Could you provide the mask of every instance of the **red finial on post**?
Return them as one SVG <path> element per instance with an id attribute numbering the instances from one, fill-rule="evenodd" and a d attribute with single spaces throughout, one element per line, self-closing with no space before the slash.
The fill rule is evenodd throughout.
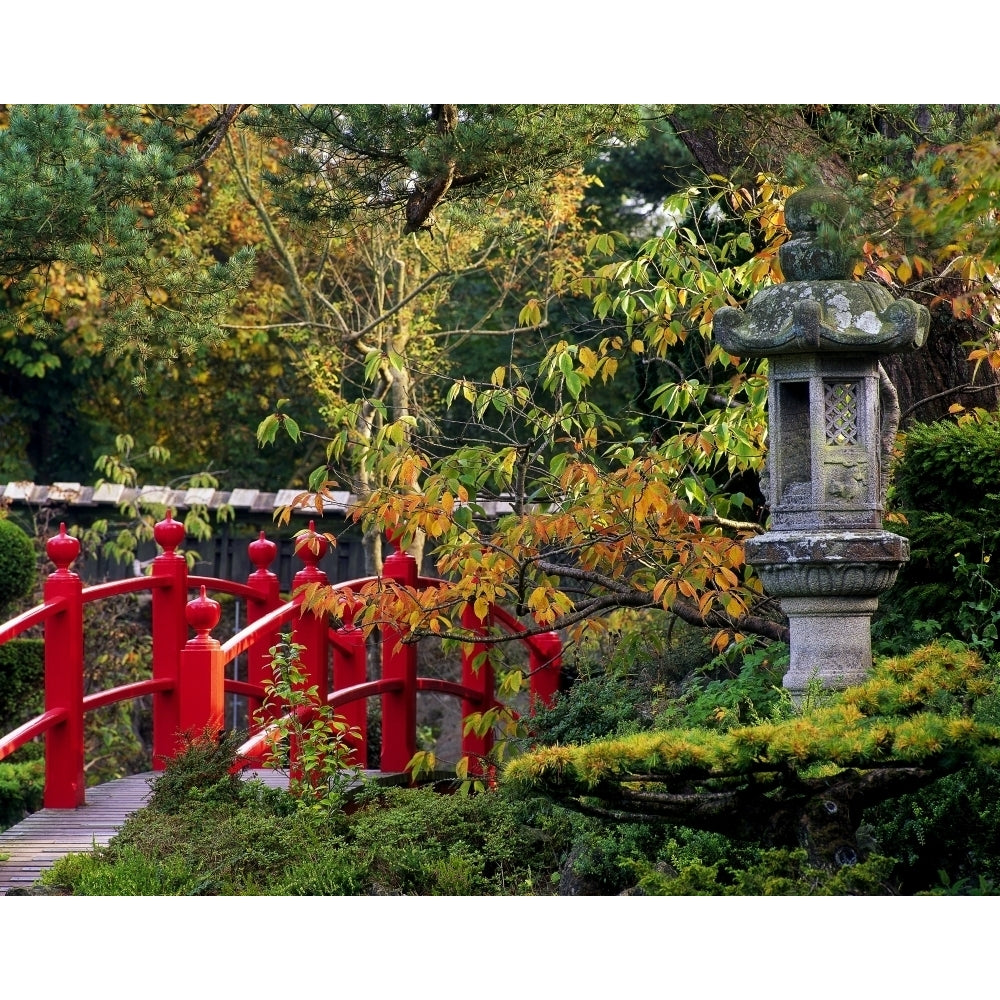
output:
<path id="1" fill-rule="evenodd" d="M 179 691 L 182 651 L 189 636 L 185 616 L 188 592 L 186 560 L 175 550 L 183 543 L 186 533 L 183 524 L 174 520 L 168 508 L 165 518 L 154 526 L 154 539 L 163 551 L 153 559 L 152 572 L 159 585 L 152 592 L 153 642 L 153 679 L 167 683 L 168 687 L 153 697 L 153 769 L 162 770 L 167 759 L 174 754 L 176 734 L 180 727 L 180 696 Z"/>
<path id="2" fill-rule="evenodd" d="M 263 530 L 259 532 L 259 537 L 248 544 L 248 554 L 256 569 L 249 574 L 247 583 L 255 594 L 247 600 L 247 623 L 253 623 L 280 605 L 278 577 L 268 568 L 277 556 L 278 548 L 276 543 L 267 539 Z M 280 631 L 274 629 L 255 643 L 247 653 L 247 676 L 249 683 L 260 686 L 262 692 L 264 683 L 271 676 L 269 649 L 279 641 Z M 251 699 L 248 710 L 251 714 L 261 708 L 261 699 Z"/>
<path id="3" fill-rule="evenodd" d="M 81 548 L 79 540 L 67 533 L 65 523 L 61 523 L 59 534 L 52 537 L 46 542 L 46 551 L 49 558 L 57 567 L 54 575 L 62 577 L 75 574 L 70 573 L 69 567 L 78 556 Z"/>
<path id="4" fill-rule="evenodd" d="M 163 550 L 163 556 L 181 558 L 175 551 L 184 541 L 186 533 L 183 523 L 176 521 L 172 518 L 172 511 L 168 508 L 165 518 L 154 526 L 154 538 L 156 542 Z"/>
<path id="5" fill-rule="evenodd" d="M 327 616 L 324 611 L 299 614 L 293 633 L 293 640 L 303 646 L 300 658 L 308 687 L 315 684 L 319 697 L 325 701 L 329 688 L 329 653 Z M 293 579 L 293 593 L 300 594 L 304 588 L 325 585 L 328 581 L 326 574 L 317 565 L 329 550 L 329 543 L 324 536 L 316 531 L 314 521 L 310 521 L 308 529 L 298 532 L 295 539 L 295 553 L 303 562 L 303 568 L 296 573 Z"/>
<path id="6" fill-rule="evenodd" d="M 403 554 L 401 541 L 404 533 L 397 523 L 391 528 L 387 527 L 386 532 L 387 538 L 394 551 L 390 555 L 399 555 Z"/>
<path id="7" fill-rule="evenodd" d="M 188 624 L 198 634 L 188 643 L 200 646 L 218 644 L 216 640 L 211 637 L 210 633 L 218 624 L 221 617 L 221 605 L 213 599 L 207 597 L 205 585 L 200 590 L 200 596 L 188 602 L 186 606 L 186 619 Z"/>
<path id="8" fill-rule="evenodd" d="M 329 550 L 329 543 L 323 535 L 315 530 L 315 522 L 310 520 L 308 529 L 297 533 L 295 541 L 295 554 L 305 564 L 305 568 L 302 572 L 309 574 L 309 578 L 313 579 L 319 563 Z"/>
<path id="9" fill-rule="evenodd" d="M 259 534 L 259 538 L 248 545 L 248 551 L 250 558 L 256 569 L 254 575 L 261 574 L 266 575 L 269 567 L 276 557 L 278 549 L 277 543 L 267 539 L 262 529 Z"/>

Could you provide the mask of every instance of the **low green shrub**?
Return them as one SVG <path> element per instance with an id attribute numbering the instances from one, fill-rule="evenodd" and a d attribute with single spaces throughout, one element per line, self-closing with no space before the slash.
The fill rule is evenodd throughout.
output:
<path id="1" fill-rule="evenodd" d="M 443 794 L 430 788 L 370 790 L 362 807 L 348 816 L 343 834 L 347 856 L 366 865 L 369 892 L 384 894 L 448 895 L 518 895 L 550 880 L 569 844 L 555 835 L 558 827 L 546 823 L 537 811 L 549 812 L 547 803 L 519 801 L 499 791 L 475 795 Z"/>
<path id="2" fill-rule="evenodd" d="M 981 600 L 983 582 L 1000 587 L 1000 440 L 1000 414 L 980 414 L 978 419 L 960 423 L 949 420 L 911 426 L 903 438 L 902 454 L 895 466 L 889 506 L 905 519 L 890 526 L 910 541 L 910 559 L 901 569 L 895 586 L 882 597 L 874 625 L 876 646 L 880 652 L 902 654 L 942 633 L 965 638 L 959 612 L 963 605 Z M 956 564 L 981 568 L 980 577 L 956 572 Z M 933 631 L 915 635 L 915 623 L 934 622 Z"/>
<path id="3" fill-rule="evenodd" d="M 792 712 L 789 694 L 782 688 L 782 679 L 789 666 L 789 647 L 783 643 L 769 643 L 761 648 L 755 640 L 745 640 L 733 644 L 702 667 L 692 673 L 676 691 L 675 697 L 665 702 L 655 721 L 655 728 L 702 727 L 712 729 L 725 729 L 754 724 L 767 719 L 787 718 Z"/>
<path id="4" fill-rule="evenodd" d="M 30 594 L 36 582 L 37 571 L 35 549 L 30 537 L 12 520 L 6 517 L 0 517 L 0 620 L 5 619 L 7 608 L 15 601 Z"/>
<path id="5" fill-rule="evenodd" d="M 228 732 L 217 737 L 210 733 L 189 736 L 182 751 L 169 761 L 164 770 L 152 780 L 148 808 L 155 811 L 169 814 L 176 813 L 194 797 L 202 799 L 208 794 L 216 801 L 235 805 L 241 801 L 243 783 L 238 775 L 231 773 L 237 748 L 242 741 L 238 733 Z"/>
<path id="6" fill-rule="evenodd" d="M 761 850 L 755 859 L 744 867 L 735 867 L 718 860 L 710 864 L 697 860 L 677 870 L 669 866 L 647 867 L 639 875 L 638 890 L 645 895 L 771 896 L 874 895 L 896 894 L 892 878 L 895 860 L 879 856 L 872 856 L 857 864 L 832 871 L 811 866 L 805 849 L 786 849 Z"/>
<path id="7" fill-rule="evenodd" d="M 195 892 L 198 883 L 181 855 L 173 854 L 163 859 L 153 859 L 131 847 L 123 847 L 112 854 L 102 851 L 87 854 L 74 853 L 57 860 L 52 868 L 44 872 L 40 880 L 43 885 L 72 888 L 74 895 L 89 896 L 142 896 L 189 895 Z"/>
<path id="8" fill-rule="evenodd" d="M 647 706 L 648 699 L 644 692 L 629 683 L 623 678 L 601 673 L 594 676 L 580 678 L 565 692 L 557 694 L 551 707 L 541 707 L 530 720 L 529 728 L 533 740 L 547 744 L 583 742 L 648 727 L 651 723 Z"/>
<path id="9" fill-rule="evenodd" d="M 15 763 L 6 762 L 0 763 L 0 831 L 7 829 L 42 807 L 44 784 L 44 761 L 41 757 L 36 759 Z"/>
<path id="10" fill-rule="evenodd" d="M 18 638 L 0 645 L 0 735 L 5 734 L 41 712 L 44 706 L 44 642 L 40 639 L 22 639 Z"/>

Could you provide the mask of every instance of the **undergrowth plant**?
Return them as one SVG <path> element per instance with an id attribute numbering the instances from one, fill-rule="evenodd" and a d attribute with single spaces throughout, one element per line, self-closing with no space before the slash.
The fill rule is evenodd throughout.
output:
<path id="1" fill-rule="evenodd" d="M 303 808 L 325 816 L 340 808 L 349 789 L 362 779 L 362 768 L 353 761 L 351 741 L 361 735 L 319 698 L 317 685 L 309 685 L 300 657 L 304 646 L 291 642 L 291 635 L 285 634 L 269 651 L 272 675 L 264 682 L 265 696 L 261 707 L 255 715 L 256 725 L 268 728 L 271 738 L 268 765 L 287 769 L 289 774 L 289 790 Z"/>

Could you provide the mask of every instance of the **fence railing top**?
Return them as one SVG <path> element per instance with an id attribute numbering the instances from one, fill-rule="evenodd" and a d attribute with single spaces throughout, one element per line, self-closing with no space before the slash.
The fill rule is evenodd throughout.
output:
<path id="1" fill-rule="evenodd" d="M 187 510 L 196 504 L 213 511 L 229 506 L 239 513 L 272 513 L 279 508 L 289 506 L 306 491 L 299 489 L 284 489 L 269 491 L 241 487 L 230 490 L 218 490 L 206 487 L 178 489 L 157 485 L 130 487 L 120 484 L 104 483 L 99 486 L 70 482 L 39 484 L 29 481 L 11 481 L 0 485 L 0 501 L 16 506 L 38 506 L 95 509 L 134 503 L 138 501 L 170 507 L 175 511 Z M 323 513 L 329 515 L 343 515 L 357 503 L 355 494 L 335 491 L 322 500 Z M 513 511 L 513 504 L 502 498 L 478 498 L 476 502 L 490 519 Z M 316 505 L 311 502 L 306 508 L 292 507 L 293 514 L 316 517 Z"/>

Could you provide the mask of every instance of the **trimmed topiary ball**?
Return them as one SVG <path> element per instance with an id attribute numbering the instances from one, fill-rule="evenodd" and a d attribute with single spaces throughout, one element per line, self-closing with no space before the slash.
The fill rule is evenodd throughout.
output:
<path id="1" fill-rule="evenodd" d="M 36 578 L 36 556 L 31 539 L 17 524 L 8 519 L 0 519 L 0 612 L 13 601 L 30 593 Z"/>

